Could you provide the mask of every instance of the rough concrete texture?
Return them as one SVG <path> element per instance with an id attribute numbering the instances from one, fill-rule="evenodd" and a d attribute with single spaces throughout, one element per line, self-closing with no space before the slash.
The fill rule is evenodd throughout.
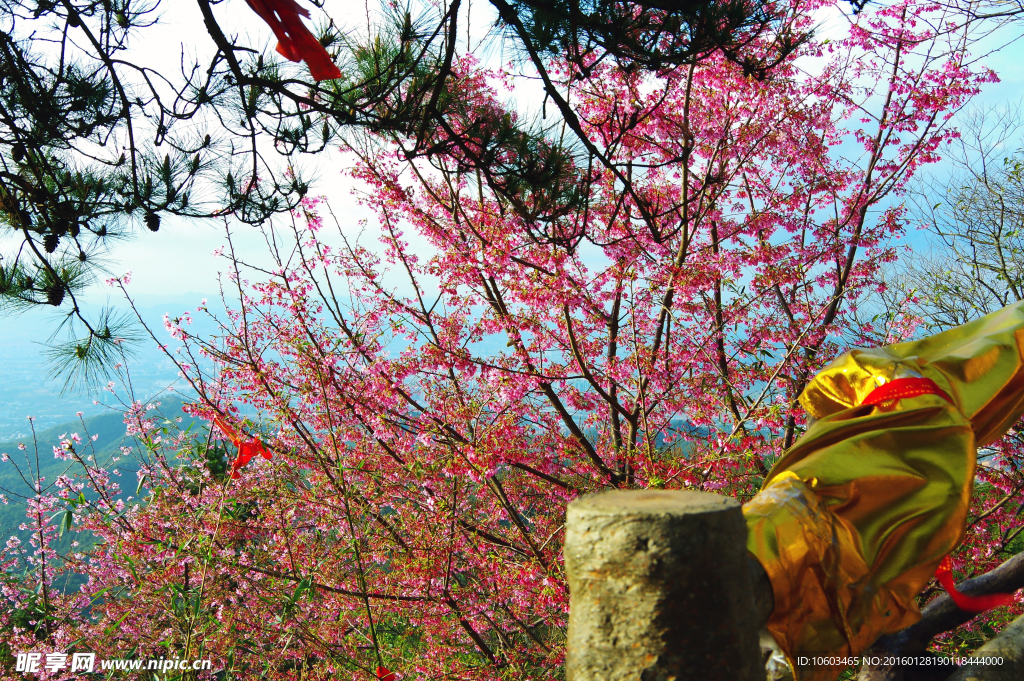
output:
<path id="1" fill-rule="evenodd" d="M 963 665 L 959 671 L 949 677 L 947 681 L 1019 681 L 1024 678 L 1024 615 L 1016 619 L 993 639 L 970 655 L 974 659 L 1001 658 L 1001 664 L 993 664 Z"/>
<path id="2" fill-rule="evenodd" d="M 765 675 L 760 658 L 758 634 L 746 548 L 746 526 L 737 501 L 709 493 L 681 491 L 611 491 L 582 497 L 569 505 L 564 555 L 571 594 L 566 671 L 568 681 L 764 681 Z"/>

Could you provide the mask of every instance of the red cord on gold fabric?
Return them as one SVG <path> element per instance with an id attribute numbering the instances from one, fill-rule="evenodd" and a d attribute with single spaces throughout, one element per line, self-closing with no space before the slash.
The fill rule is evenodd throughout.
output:
<path id="1" fill-rule="evenodd" d="M 914 397 L 929 394 L 940 396 L 953 405 L 953 399 L 933 381 L 926 378 L 898 378 L 876 388 L 863 400 L 862 405 L 874 405 L 889 402 L 903 398 Z"/>
<path id="2" fill-rule="evenodd" d="M 876 405 L 904 398 L 915 397 L 928 394 L 940 396 L 948 402 L 954 404 L 951 397 L 929 378 L 898 378 L 874 389 L 863 401 L 862 405 Z M 952 575 L 952 561 L 948 554 L 942 559 L 935 573 L 937 579 L 960 609 L 969 612 L 979 613 L 989 609 L 1014 603 L 1014 595 L 1004 593 L 979 596 L 969 596 L 958 591 Z"/>

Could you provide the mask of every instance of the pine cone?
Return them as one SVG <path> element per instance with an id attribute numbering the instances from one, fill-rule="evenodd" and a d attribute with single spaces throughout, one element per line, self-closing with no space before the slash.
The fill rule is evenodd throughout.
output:
<path id="1" fill-rule="evenodd" d="M 65 289 L 62 283 L 56 283 L 47 289 L 47 303 L 53 306 L 60 306 L 63 300 L 65 293 Z"/>

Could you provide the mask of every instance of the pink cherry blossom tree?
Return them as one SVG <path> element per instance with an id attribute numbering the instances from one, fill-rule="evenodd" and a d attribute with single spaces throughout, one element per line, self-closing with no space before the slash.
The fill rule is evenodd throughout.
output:
<path id="1" fill-rule="evenodd" d="M 140 475 L 147 503 L 122 510 L 112 501 L 80 510 L 75 520 L 102 540 L 89 554 L 67 564 L 91 579 L 66 609 L 89 601 L 96 621 L 72 617 L 62 626 L 68 638 L 112 657 L 122 650 L 215 658 L 237 678 L 380 678 L 551 679 L 560 674 L 568 596 L 560 557 L 565 505 L 581 493 L 612 487 L 704 489 L 749 499 L 776 457 L 799 436 L 805 423 L 796 399 L 814 371 L 849 345 L 891 342 L 915 333 L 913 317 L 863 324 L 857 308 L 881 285 L 879 267 L 892 260 L 905 223 L 899 193 L 920 166 L 938 160 L 943 143 L 956 135 L 948 120 L 995 74 L 971 65 L 956 19 L 930 4 L 901 0 L 851 19 L 838 37 L 811 36 L 770 69 L 745 69 L 743 62 L 714 52 L 694 64 L 641 70 L 594 53 L 591 62 L 524 55 L 545 88 L 544 119 L 532 126 L 505 101 L 517 80 L 508 70 L 484 68 L 471 54 L 453 59 L 447 114 L 436 128 L 354 135 L 345 146 L 380 242 L 359 242 L 356 228 L 319 199 L 306 198 L 290 225 L 266 227 L 274 266 L 266 269 L 227 252 L 230 308 L 214 338 L 191 335 L 186 319 L 167 319 L 167 330 L 183 346 L 179 366 L 200 396 L 191 412 L 221 426 L 158 443 L 152 423 L 135 425 L 151 452 Z M 796 1 L 775 6 L 793 33 L 806 33 L 831 3 Z M 232 467 L 237 447 L 259 452 L 256 440 L 272 455 Z"/>

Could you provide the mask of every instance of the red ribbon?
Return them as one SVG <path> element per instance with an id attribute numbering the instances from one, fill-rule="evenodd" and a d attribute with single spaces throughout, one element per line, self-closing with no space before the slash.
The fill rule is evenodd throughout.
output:
<path id="1" fill-rule="evenodd" d="M 376 672 L 377 678 L 381 681 L 396 681 L 396 677 L 395 673 L 391 672 L 383 667 L 377 667 Z"/>
<path id="2" fill-rule="evenodd" d="M 935 575 L 938 581 L 947 592 L 959 609 L 968 612 L 979 613 L 995 607 L 1009 605 L 1015 602 L 1013 594 L 1002 593 L 977 596 L 969 596 L 958 591 L 952 575 L 952 561 L 948 554 L 942 560 L 936 570 Z M 933 381 L 926 378 L 898 378 L 874 389 L 863 401 L 863 405 L 875 405 L 909 397 L 914 397 L 929 394 L 939 396 L 954 405 L 953 399 Z"/>
<path id="3" fill-rule="evenodd" d="M 246 0 L 247 4 L 270 26 L 279 41 L 276 49 L 283 56 L 293 62 L 305 61 L 309 68 L 314 79 L 318 81 L 340 78 L 342 74 L 326 50 L 310 32 L 299 16 L 309 17 L 309 12 L 292 0 Z"/>
<path id="4" fill-rule="evenodd" d="M 862 401 L 862 405 L 874 405 L 889 402 L 900 399 L 919 396 L 928 394 L 940 396 L 952 405 L 953 399 L 933 381 L 927 378 L 898 378 L 876 388 Z"/>
<path id="5" fill-rule="evenodd" d="M 979 613 L 995 607 L 1010 605 L 1014 603 L 1015 599 L 1013 594 L 1002 593 L 977 596 L 969 596 L 958 591 L 952 576 L 952 561 L 948 554 L 940 563 L 936 571 L 936 578 L 950 596 L 958 608 L 967 612 Z"/>
<path id="6" fill-rule="evenodd" d="M 232 480 L 240 477 L 238 469 L 248 464 L 248 462 L 258 454 L 269 461 L 273 455 L 265 448 L 262 442 L 257 439 L 245 440 L 219 416 L 214 419 L 215 424 L 238 448 L 238 456 L 232 464 Z"/>

